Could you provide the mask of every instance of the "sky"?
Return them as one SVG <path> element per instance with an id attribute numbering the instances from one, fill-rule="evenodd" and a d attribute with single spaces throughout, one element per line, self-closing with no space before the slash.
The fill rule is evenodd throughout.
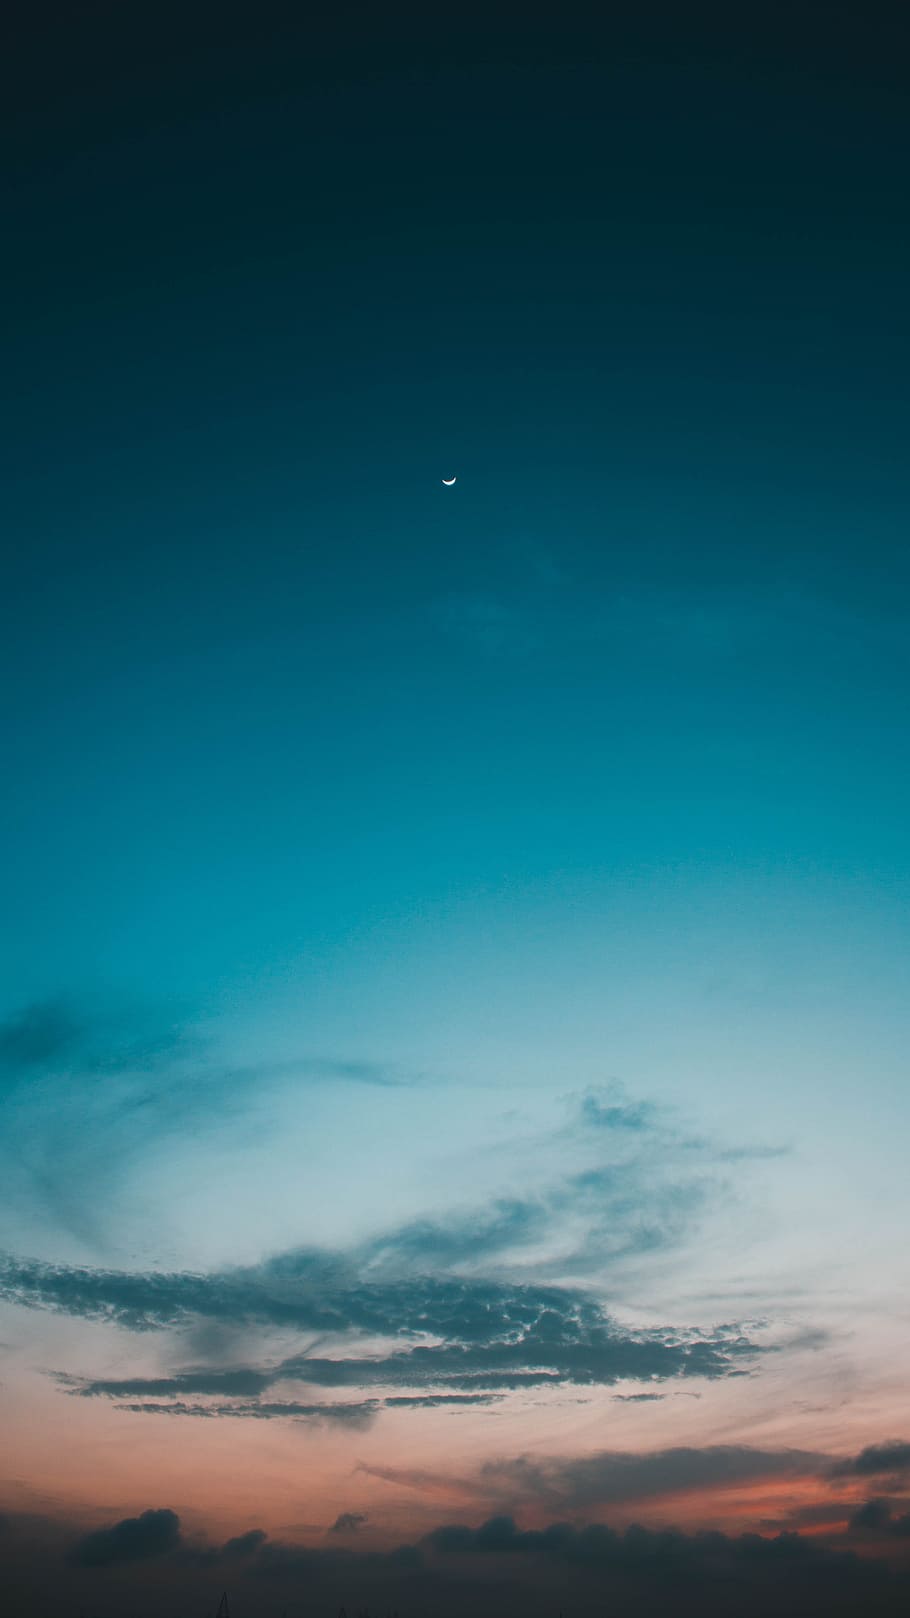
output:
<path id="1" fill-rule="evenodd" d="M 0 685 L 0 1393 L 5 1431 L 0 1550 L 12 1616 L 213 1613 L 224 1588 L 237 1614 L 530 1612 L 897 1613 L 910 1594 L 910 1416 L 906 1379 L 910 987 L 908 410 L 907 25 L 894 7 L 791 5 L 417 10 L 362 7 L 54 7 L 8 24 L 4 62 Z"/>

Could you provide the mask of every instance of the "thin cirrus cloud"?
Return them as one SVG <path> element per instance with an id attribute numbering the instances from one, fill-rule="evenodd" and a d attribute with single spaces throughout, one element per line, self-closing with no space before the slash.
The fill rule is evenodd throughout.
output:
<path id="1" fill-rule="evenodd" d="M 225 1061 L 207 1038 L 159 1009 L 117 1005 L 81 1006 L 65 995 L 34 1002 L 0 1020 L 0 1203 L 6 1203 L 25 1226 L 50 1227 L 98 1250 L 107 1248 L 111 1222 L 104 1211 L 117 1199 L 129 1200 L 137 1169 L 146 1163 L 161 1164 L 161 1152 L 182 1135 L 227 1141 L 253 1116 L 263 1120 L 280 1116 L 282 1096 L 299 1093 L 301 1085 L 330 1089 L 349 1086 L 398 1091 L 424 1082 L 422 1076 L 381 1061 L 303 1053 L 286 1059 L 236 1063 Z"/>
<path id="2" fill-rule="evenodd" d="M 168 1069 L 179 1073 L 183 1087 L 189 1074 L 193 1082 L 188 1100 L 199 1102 L 203 1093 L 250 1089 L 258 1084 L 290 1077 L 398 1088 L 419 1082 L 419 1077 L 378 1061 L 334 1057 L 305 1052 L 293 1058 L 232 1065 L 217 1059 L 210 1042 L 179 1021 L 147 1009 L 113 1007 L 106 1013 L 76 1006 L 68 997 L 61 996 L 31 1003 L 0 1022 L 0 1070 L 7 1086 L 34 1080 L 37 1074 L 66 1077 L 100 1075 L 158 1074 L 156 1082 L 142 1094 L 144 1105 L 153 1104 L 158 1093 L 172 1103 Z M 119 1097 L 116 1088 L 106 1092 L 113 1102 Z"/>
<path id="3" fill-rule="evenodd" d="M 346 1083 L 394 1092 L 427 1080 L 385 1062 L 312 1056 L 229 1065 L 215 1060 L 203 1041 L 167 1019 L 124 1028 L 124 1016 L 93 1017 L 58 998 L 30 1006 L 0 1026 L 0 1056 L 10 1114 L 7 1138 L 20 1142 L 9 1168 L 19 1202 L 95 1248 L 109 1251 L 103 1210 L 115 1193 L 129 1198 L 135 1169 L 145 1158 L 160 1167 L 162 1148 L 191 1130 L 227 1142 L 252 1115 L 263 1132 L 279 1129 L 284 1095 L 293 1112 L 301 1083 L 332 1087 Z M 525 1144 L 548 1165 L 544 1173 L 527 1161 L 519 1184 L 471 1209 L 416 1217 L 361 1244 L 362 1264 L 437 1269 L 462 1264 L 477 1266 L 511 1256 L 536 1268 L 549 1246 L 562 1269 L 580 1275 L 680 1243 L 700 1217 L 727 1194 L 719 1165 L 780 1149 L 723 1145 L 686 1134 L 663 1108 L 629 1098 L 614 1084 L 569 1099 L 563 1130 Z"/>

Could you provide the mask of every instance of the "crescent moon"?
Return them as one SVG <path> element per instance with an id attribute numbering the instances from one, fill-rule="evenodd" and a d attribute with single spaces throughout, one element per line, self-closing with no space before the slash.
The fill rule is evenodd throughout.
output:
<path id="1" fill-rule="evenodd" d="M 444 478 L 440 481 L 446 486 L 452 486 L 456 481 L 456 477 L 452 477 L 451 479 L 446 479 Z"/>

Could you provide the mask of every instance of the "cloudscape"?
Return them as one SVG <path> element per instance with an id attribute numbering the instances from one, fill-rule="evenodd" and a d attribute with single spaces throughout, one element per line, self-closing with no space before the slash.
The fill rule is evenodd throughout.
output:
<path id="1" fill-rule="evenodd" d="M 4 55 L 4 400 L 0 1006 L 0 1584 L 9 1618 L 153 1618 L 279 1618 L 629 1615 L 899 1615 L 910 1604 L 910 1401 L 908 1397 L 910 630 L 907 469 L 909 29 L 894 7 L 796 4 L 528 8 L 58 7 L 16 19 Z"/>

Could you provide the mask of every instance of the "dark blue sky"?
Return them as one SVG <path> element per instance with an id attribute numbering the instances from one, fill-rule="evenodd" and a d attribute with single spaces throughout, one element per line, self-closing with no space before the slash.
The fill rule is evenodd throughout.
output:
<path id="1" fill-rule="evenodd" d="M 346 18 L 316 26 L 270 17 L 173 32 L 105 12 L 26 42 L 10 109 L 20 117 L 7 163 L 4 677 L 13 836 L 27 839 L 12 876 L 12 900 L 41 918 L 24 952 L 42 976 L 46 933 L 105 910 L 104 889 L 160 881 L 165 864 L 210 927 L 209 891 L 266 893 L 291 840 L 366 869 L 391 860 L 388 891 L 450 888 L 498 872 L 597 861 L 604 836 L 639 858 L 816 855 L 825 864 L 892 852 L 907 806 L 902 750 L 906 647 L 907 126 L 893 55 L 899 32 L 839 11 L 770 13 L 611 16 L 577 27 Z"/>

